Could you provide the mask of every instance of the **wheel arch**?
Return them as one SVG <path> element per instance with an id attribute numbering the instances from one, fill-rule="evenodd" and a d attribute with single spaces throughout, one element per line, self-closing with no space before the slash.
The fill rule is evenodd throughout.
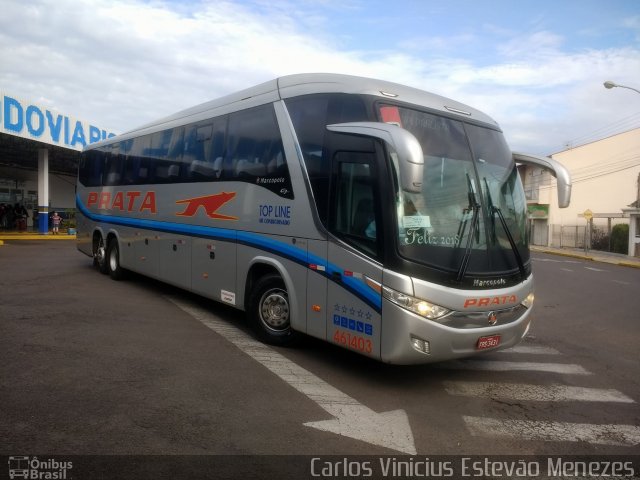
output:
<path id="1" fill-rule="evenodd" d="M 256 256 L 250 263 L 245 280 L 243 305 L 245 312 L 249 310 L 252 289 L 258 280 L 263 277 L 270 274 L 276 274 L 283 280 L 289 299 L 291 307 L 291 311 L 295 313 L 291 319 L 291 325 L 294 330 L 301 331 L 305 331 L 306 320 L 302 314 L 299 303 L 299 296 L 295 289 L 293 279 L 283 264 L 276 259 L 268 257 Z"/>
<path id="2" fill-rule="evenodd" d="M 92 239 L 92 250 L 94 253 L 98 245 L 99 237 L 101 237 L 104 239 L 105 247 L 108 245 L 112 238 L 116 238 L 120 245 L 120 238 L 117 231 L 113 229 L 110 229 L 106 231 L 100 226 L 96 226 L 93 232 Z"/>

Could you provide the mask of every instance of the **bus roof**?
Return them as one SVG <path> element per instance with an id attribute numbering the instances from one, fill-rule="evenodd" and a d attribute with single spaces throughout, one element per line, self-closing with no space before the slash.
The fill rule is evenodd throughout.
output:
<path id="1" fill-rule="evenodd" d="M 88 145 L 87 149 L 150 133 L 201 120 L 243 109 L 283 99 L 304 95 L 323 93 L 345 93 L 377 96 L 420 106 L 445 113 L 449 116 L 456 116 L 497 127 L 497 122 L 487 115 L 478 110 L 451 99 L 429 92 L 387 81 L 341 74 L 319 73 L 309 73 L 284 76 L 226 96 L 191 107 L 106 140 Z"/>

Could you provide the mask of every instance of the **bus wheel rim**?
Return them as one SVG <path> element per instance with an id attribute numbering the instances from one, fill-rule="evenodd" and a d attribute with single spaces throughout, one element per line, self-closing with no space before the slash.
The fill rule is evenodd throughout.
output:
<path id="1" fill-rule="evenodd" d="M 289 327 L 290 309 L 288 299 L 286 292 L 281 289 L 273 289 L 264 293 L 261 299 L 259 311 L 261 321 L 267 329 L 278 332 L 286 331 Z"/>
<path id="2" fill-rule="evenodd" d="M 96 250 L 96 254 L 98 262 L 102 265 L 105 262 L 106 258 L 106 254 L 103 240 L 101 238 L 98 246 Z"/>

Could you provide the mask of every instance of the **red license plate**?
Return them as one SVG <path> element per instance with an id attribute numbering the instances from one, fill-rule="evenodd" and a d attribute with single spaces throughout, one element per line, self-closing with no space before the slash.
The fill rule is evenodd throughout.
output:
<path id="1" fill-rule="evenodd" d="M 491 348 L 498 346 L 500 344 L 501 336 L 499 335 L 480 337 L 477 342 L 476 349 L 479 350 Z"/>

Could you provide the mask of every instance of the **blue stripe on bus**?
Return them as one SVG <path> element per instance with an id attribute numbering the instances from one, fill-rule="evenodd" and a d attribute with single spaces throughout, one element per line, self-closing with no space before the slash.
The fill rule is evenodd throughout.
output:
<path id="1" fill-rule="evenodd" d="M 297 247 L 256 233 L 213 227 L 186 224 L 145 219 L 139 219 L 91 213 L 82 202 L 78 194 L 76 196 L 76 204 L 79 211 L 92 221 L 141 229 L 166 232 L 225 241 L 232 241 L 282 256 L 308 268 L 310 264 L 324 266 L 326 271 L 313 270 L 349 291 L 358 297 L 379 313 L 381 312 L 381 297 L 361 280 L 353 277 L 345 277 L 341 268 L 316 255 L 307 252 Z M 332 276 L 335 271 L 341 274 L 341 281 L 337 282 Z"/>

